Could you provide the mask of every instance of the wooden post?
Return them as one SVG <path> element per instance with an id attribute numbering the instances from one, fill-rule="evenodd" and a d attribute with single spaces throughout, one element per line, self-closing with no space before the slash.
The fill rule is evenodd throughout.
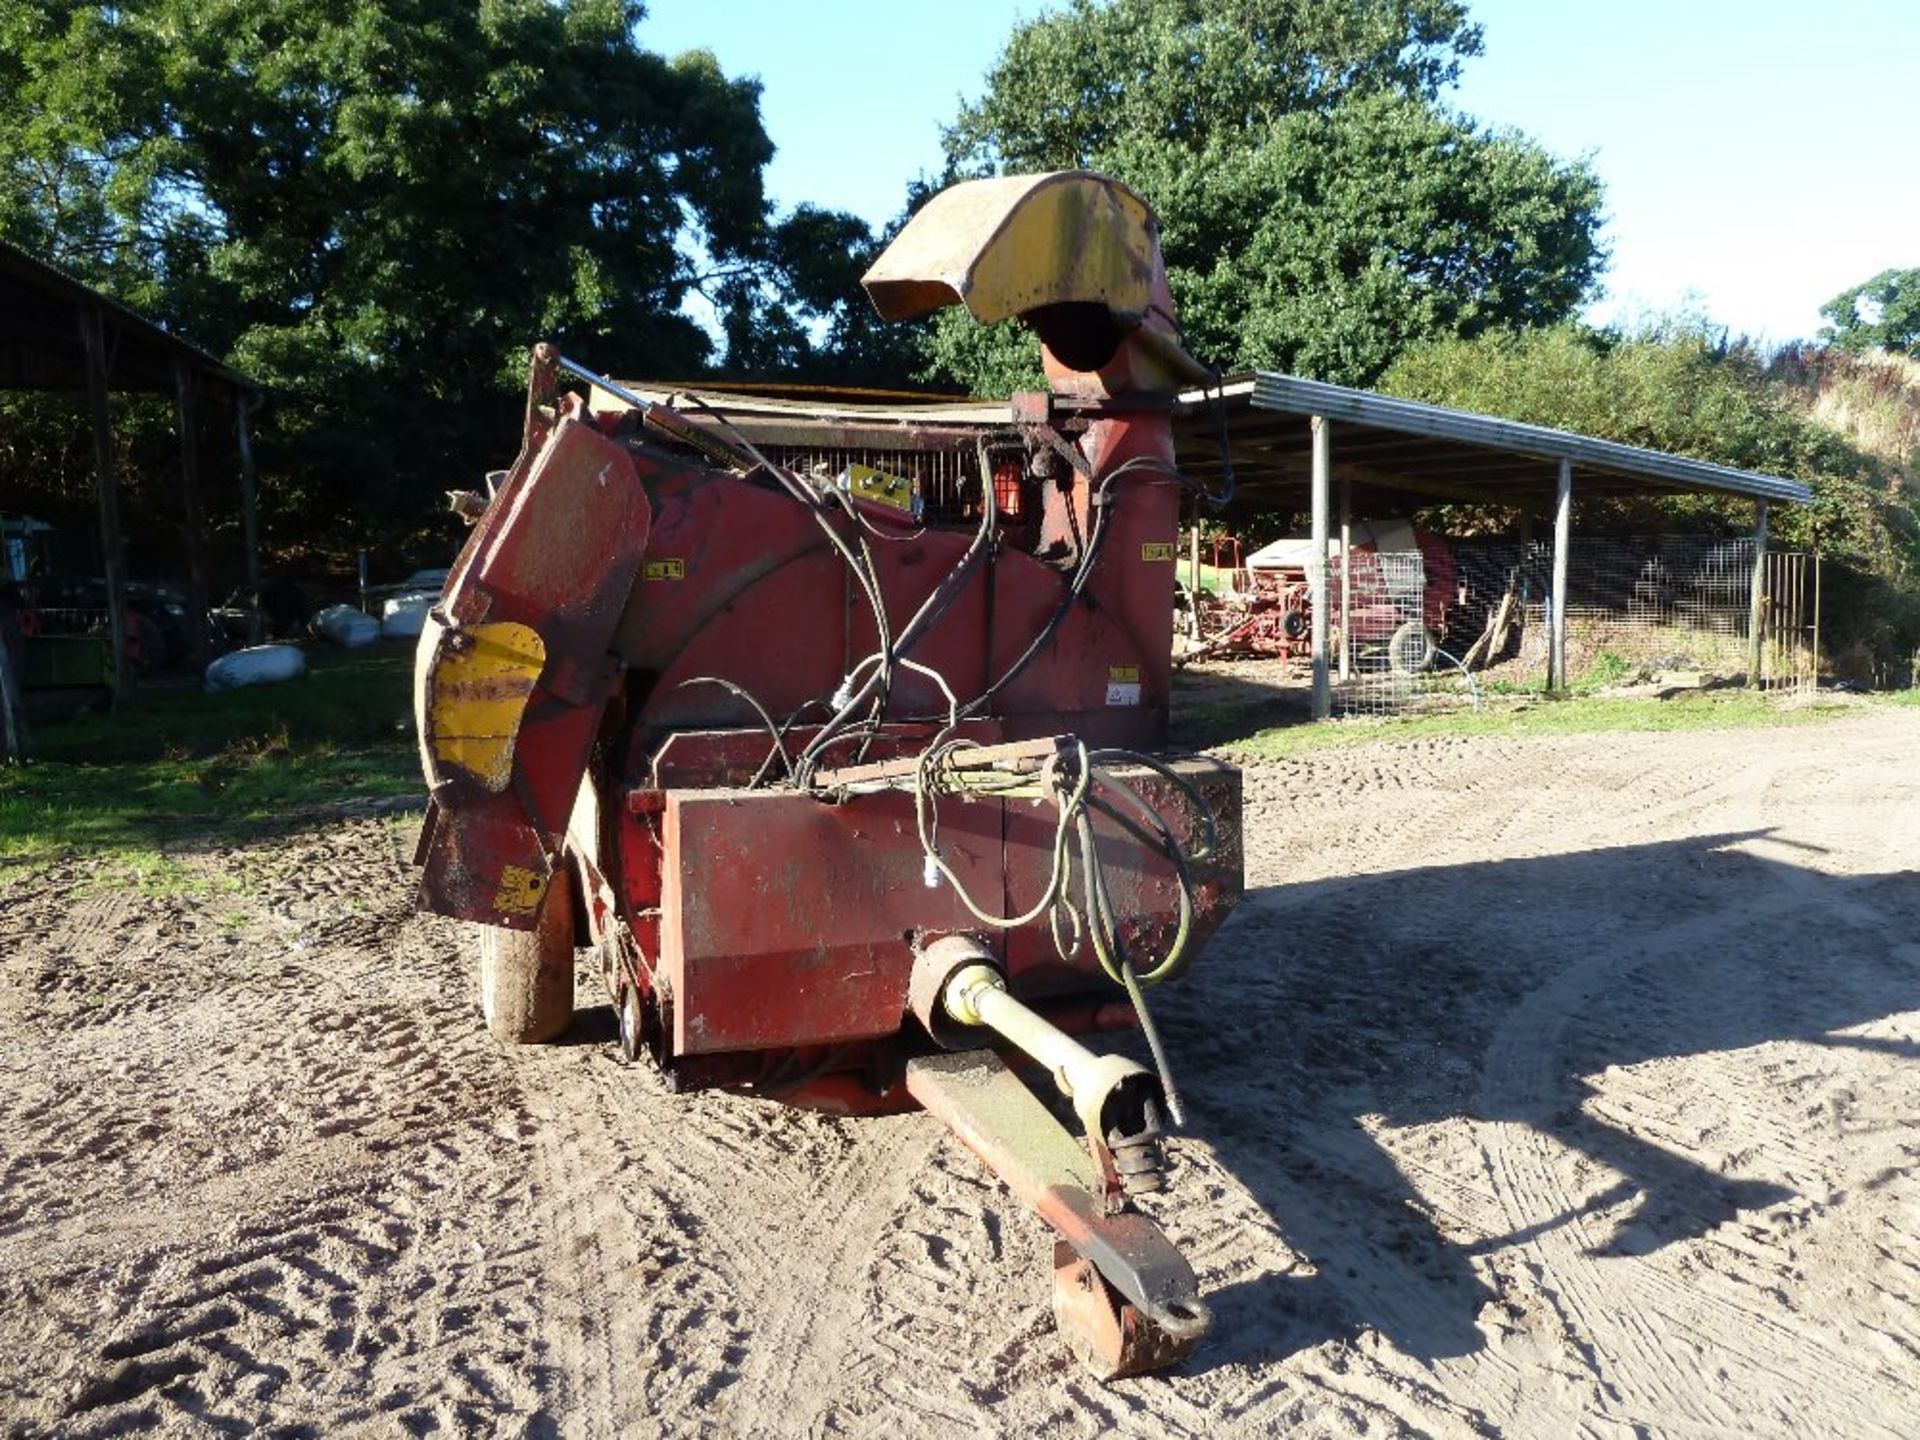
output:
<path id="1" fill-rule="evenodd" d="M 249 394 L 236 391 L 236 412 L 237 440 L 241 472 L 246 581 L 251 609 L 249 625 L 249 644 L 258 645 L 264 640 L 264 627 L 260 599 L 261 580 L 259 558 L 255 469 L 249 422 Z"/>
<path id="2" fill-rule="evenodd" d="M 1351 653 L 1351 497 L 1351 477 L 1342 477 L 1339 510 L 1341 571 L 1339 587 L 1339 623 L 1338 678 L 1344 684 L 1350 677 Z"/>
<path id="3" fill-rule="evenodd" d="M 1768 501 L 1759 498 L 1755 501 L 1754 558 L 1750 590 L 1748 661 L 1748 689 L 1760 688 L 1765 595 L 1764 571 L 1768 539 Z"/>
<path id="4" fill-rule="evenodd" d="M 84 356 L 101 529 L 102 562 L 105 581 L 113 678 L 113 706 L 118 707 L 128 679 L 123 603 L 124 566 L 108 387 L 108 362 L 101 311 L 97 305 L 83 305 L 77 314 Z"/>
<path id="5" fill-rule="evenodd" d="M 1568 684 L 1566 648 L 1567 617 L 1568 563 L 1571 533 L 1572 465 L 1569 459 L 1559 461 L 1555 514 L 1549 622 L 1550 650 L 1549 689 L 1556 693 L 1564 692 Z"/>
<path id="6" fill-rule="evenodd" d="M 0 757 L 12 762 L 19 762 L 25 759 L 24 741 L 20 731 L 21 710 L 18 690 L 15 681 L 10 649 L 4 628 L 0 628 L 0 732 L 4 739 L 4 751 L 0 753 Z"/>
<path id="7" fill-rule="evenodd" d="M 1319 721 L 1331 716 L 1331 697 L 1328 649 L 1328 568 L 1330 492 L 1330 424 L 1324 416 L 1311 416 L 1312 456 L 1311 481 L 1311 552 L 1308 565 L 1309 603 L 1311 615 L 1312 718 Z"/>
<path id="8" fill-rule="evenodd" d="M 203 515 L 199 490 L 198 420 L 199 376 L 197 369 L 184 358 L 176 358 L 174 365 L 176 417 L 180 448 L 182 499 L 188 577 L 189 655 L 196 665 L 205 665 L 210 649 L 207 625 L 209 602 Z"/>
<path id="9" fill-rule="evenodd" d="M 1189 587 L 1197 615 L 1198 612 L 1198 600 L 1201 590 L 1200 558 L 1201 552 L 1201 528 L 1197 517 L 1190 532 L 1190 572 Z"/>

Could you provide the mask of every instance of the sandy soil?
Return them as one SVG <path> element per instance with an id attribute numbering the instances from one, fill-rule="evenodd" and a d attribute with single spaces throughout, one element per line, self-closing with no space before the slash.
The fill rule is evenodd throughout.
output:
<path id="1" fill-rule="evenodd" d="M 1915 1435 L 1920 1415 L 1920 712 L 1875 709 L 1824 727 L 1761 732 L 1426 742 L 1329 753 L 1248 774 L 1251 900 L 1161 1011 L 1193 1115 L 1161 1216 L 1203 1273 L 1218 1331 L 1181 1373 L 1104 1388 L 1083 1381 L 1050 1332 L 1042 1234 L 927 1117 L 844 1123 L 726 1097 L 675 1098 L 613 1057 L 605 1009 L 585 1014 L 577 1043 L 511 1054 L 479 1031 L 455 928 L 409 914 L 408 824 L 370 818 L 239 849 L 184 853 L 211 893 L 159 897 L 96 886 L 82 864 L 0 876 L 0 1432 L 12 1434 L 1051 1435 Z"/>

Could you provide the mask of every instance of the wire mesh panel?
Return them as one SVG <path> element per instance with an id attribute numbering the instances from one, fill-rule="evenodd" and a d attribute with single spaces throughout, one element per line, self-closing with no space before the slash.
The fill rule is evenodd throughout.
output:
<path id="1" fill-rule="evenodd" d="M 1349 567 L 1345 556 L 1332 557 L 1329 576 L 1330 632 L 1335 650 L 1335 703 L 1342 715 L 1377 715 L 1399 713 L 1414 708 L 1477 703 L 1476 687 L 1455 659 L 1441 652 L 1435 630 L 1434 580 L 1422 551 L 1354 551 Z"/>
<path id="2" fill-rule="evenodd" d="M 1680 672 L 1727 676 L 1745 673 L 1747 663 L 1754 547 L 1750 538 L 1654 537 L 1574 537 L 1567 556 L 1567 682 L 1576 688 L 1600 688 Z M 1536 689 L 1548 681 L 1552 553 L 1546 542 L 1465 541 L 1457 546 L 1461 596 L 1447 639 L 1492 691 Z"/>

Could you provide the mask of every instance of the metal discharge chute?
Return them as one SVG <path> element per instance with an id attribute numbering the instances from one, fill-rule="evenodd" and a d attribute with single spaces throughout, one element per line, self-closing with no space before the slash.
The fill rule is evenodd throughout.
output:
<path id="1" fill-rule="evenodd" d="M 1173 394 L 1207 374 L 1181 347 L 1151 211 L 1126 187 L 1088 171 L 966 182 L 924 206 L 864 279 L 879 313 L 899 320 L 958 303 L 984 323 L 1018 320 L 1040 340 L 1050 389 L 993 408 L 756 399 L 722 391 L 671 394 L 602 376 L 544 344 L 534 350 L 522 452 L 487 497 L 460 497 L 477 522 L 422 636 L 415 695 L 431 807 L 420 850 L 424 907 L 483 925 L 483 1009 L 502 1040 L 542 1039 L 564 1025 L 574 945 L 596 948 L 629 1059 L 649 1055 L 676 1089 L 720 1088 L 848 1113 L 924 1106 L 948 1124 L 1056 1233 L 1055 1312 L 1073 1348 L 1107 1377 L 1178 1362 L 1205 1333 L 1209 1317 L 1191 1268 L 1133 1201 L 1160 1186 L 1179 1101 L 1145 993 L 1183 971 L 1242 890 L 1238 772 L 1210 759 L 1167 754 L 1175 545 L 1183 492 L 1168 419 Z M 1143 1026 L 1153 1064 L 1096 1053 L 1083 1036 Z M 1079 1138 L 1028 1088 L 1023 1071 L 1057 1094 Z"/>

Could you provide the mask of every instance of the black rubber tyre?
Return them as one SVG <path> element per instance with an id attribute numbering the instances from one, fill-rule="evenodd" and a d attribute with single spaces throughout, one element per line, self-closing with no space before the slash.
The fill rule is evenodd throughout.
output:
<path id="1" fill-rule="evenodd" d="M 622 1058 L 628 1063 L 637 1063 L 645 1047 L 645 1026 L 644 1013 L 639 994 L 632 986 L 623 984 L 616 1000 L 616 1012 L 618 1024 L 618 1045 Z"/>
<path id="2" fill-rule="evenodd" d="M 478 977 L 481 1011 L 491 1034 L 504 1044 L 535 1044 L 557 1039 L 570 1027 L 574 1006 L 574 947 L 571 875 L 564 863 L 555 871 L 535 930 L 529 932 L 482 926 L 478 944 Z"/>
<path id="3" fill-rule="evenodd" d="M 1390 667 L 1395 673 L 1406 675 L 1416 674 L 1426 669 L 1435 656 L 1435 641 L 1420 621 L 1407 621 L 1394 632 L 1388 643 Z"/>

